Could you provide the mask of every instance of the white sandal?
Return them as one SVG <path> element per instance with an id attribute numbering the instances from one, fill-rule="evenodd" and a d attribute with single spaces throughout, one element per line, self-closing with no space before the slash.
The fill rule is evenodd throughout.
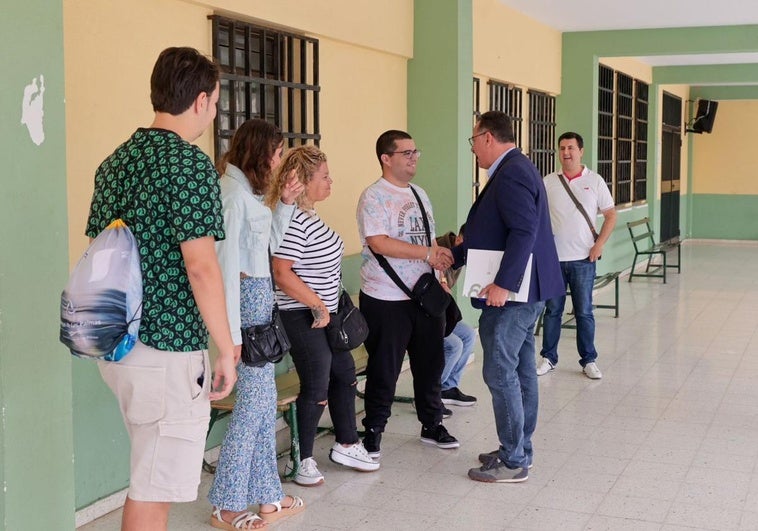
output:
<path id="1" fill-rule="evenodd" d="M 267 526 L 267 522 L 257 514 L 247 511 L 240 514 L 234 518 L 231 522 L 227 522 L 222 518 L 220 509 L 214 506 L 213 510 L 210 525 L 215 528 L 230 531 L 265 528 Z M 255 523 L 259 521 L 264 524 L 255 528 Z"/>
<path id="2" fill-rule="evenodd" d="M 292 500 L 291 504 L 287 507 L 282 507 L 281 502 L 279 501 L 262 505 L 273 505 L 276 509 L 270 512 L 260 512 L 260 518 L 269 523 L 275 522 L 281 518 L 294 515 L 304 510 L 305 508 L 305 502 L 298 496 L 288 495 Z"/>

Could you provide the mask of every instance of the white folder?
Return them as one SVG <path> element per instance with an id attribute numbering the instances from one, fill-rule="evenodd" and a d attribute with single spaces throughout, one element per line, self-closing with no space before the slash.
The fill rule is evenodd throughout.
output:
<path id="1" fill-rule="evenodd" d="M 482 288 L 494 282 L 495 277 L 500 267 L 504 252 L 500 251 L 476 249 L 468 249 L 466 268 L 463 286 L 463 296 L 477 298 Z M 532 254 L 529 255 L 520 290 L 516 292 L 509 291 L 507 300 L 519 302 L 528 302 L 529 289 L 531 281 L 532 261 Z"/>

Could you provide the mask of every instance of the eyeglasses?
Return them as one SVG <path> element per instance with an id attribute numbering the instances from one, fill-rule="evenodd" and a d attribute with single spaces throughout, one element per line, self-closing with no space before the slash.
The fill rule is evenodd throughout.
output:
<path id="1" fill-rule="evenodd" d="M 417 149 L 413 149 L 415 150 L 407 150 L 401 151 L 387 152 L 387 154 L 391 155 L 398 154 L 402 154 L 406 159 L 419 158 L 420 158 L 422 152 Z"/>
<path id="2" fill-rule="evenodd" d="M 483 135 L 489 132 L 490 131 L 484 131 L 482 132 L 477 134 L 472 136 L 473 137 L 468 138 L 468 141 L 471 147 L 473 147 L 474 141 L 475 138 Z"/>

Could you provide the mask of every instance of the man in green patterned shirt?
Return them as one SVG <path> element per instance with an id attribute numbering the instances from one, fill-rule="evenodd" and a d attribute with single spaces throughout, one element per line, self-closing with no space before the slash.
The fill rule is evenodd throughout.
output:
<path id="1" fill-rule="evenodd" d="M 229 395 L 236 380 L 236 363 L 241 353 L 234 347 L 228 328 L 221 274 L 213 242 L 224 237 L 218 174 L 208 156 L 190 142 L 198 138 L 214 120 L 219 93 L 218 66 L 192 48 L 168 48 L 159 55 L 151 77 L 151 99 L 156 116 L 150 128 L 140 128 L 99 166 L 95 176 L 95 186 L 86 232 L 92 239 L 116 218 L 121 218 L 130 227 L 138 242 L 143 280 L 143 305 L 138 344 L 121 362 L 98 362 L 102 376 L 117 397 L 131 441 L 130 485 L 123 513 L 122 530 L 167 530 L 170 503 L 196 500 L 211 401 Z M 219 349 L 212 382 L 207 348 L 209 332 Z"/>

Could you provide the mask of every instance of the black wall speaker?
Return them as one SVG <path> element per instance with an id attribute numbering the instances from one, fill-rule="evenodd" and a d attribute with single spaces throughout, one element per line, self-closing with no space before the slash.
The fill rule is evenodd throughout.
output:
<path id="1" fill-rule="evenodd" d="M 719 102 L 703 99 L 698 100 L 697 112 L 691 128 L 692 131 L 696 133 L 711 133 L 713 126 Z"/>

